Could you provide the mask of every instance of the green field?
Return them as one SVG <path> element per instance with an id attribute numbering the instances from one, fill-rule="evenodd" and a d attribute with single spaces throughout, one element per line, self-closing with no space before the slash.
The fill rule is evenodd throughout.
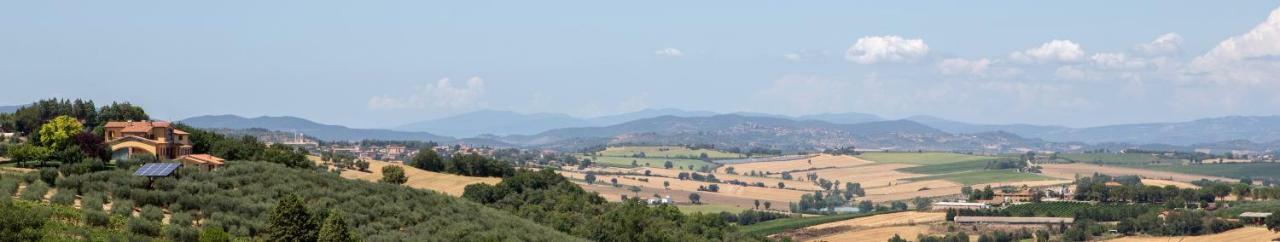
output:
<path id="1" fill-rule="evenodd" d="M 747 208 L 730 206 L 731 205 L 709 204 L 701 204 L 699 205 L 677 205 L 677 208 L 682 212 L 688 214 L 702 212 L 700 213 L 713 214 L 717 214 L 723 212 L 738 213 L 742 211 L 747 210 Z"/>
<path id="2" fill-rule="evenodd" d="M 768 221 L 741 227 L 739 231 L 747 233 L 763 236 L 779 233 L 788 230 L 801 228 L 826 223 L 876 215 L 883 214 L 883 212 L 873 212 L 871 213 L 841 214 L 835 215 L 830 215 L 815 217 L 807 217 L 780 219 Z"/>
<path id="3" fill-rule="evenodd" d="M 1141 165 L 1157 163 L 1168 164 L 1182 164 L 1184 160 L 1157 157 L 1151 154 L 1131 153 L 1083 153 L 1079 154 L 1059 154 L 1058 159 L 1084 163 L 1098 163 L 1118 165 Z"/>
<path id="4" fill-rule="evenodd" d="M 982 161 L 1000 159 L 999 157 L 981 156 L 954 153 L 932 152 L 918 153 L 904 152 L 865 152 L 858 156 L 860 158 L 883 163 L 896 163 L 920 165 L 933 165 L 959 162 L 974 161 Z"/>
<path id="5" fill-rule="evenodd" d="M 613 157 L 603 156 L 597 157 L 583 156 L 579 155 L 578 159 L 590 159 L 599 165 L 619 167 L 632 167 L 632 161 L 636 162 L 638 166 L 645 167 L 647 162 L 648 167 L 663 168 L 666 161 L 671 161 L 675 167 L 671 169 L 688 169 L 689 165 L 694 165 L 694 170 L 700 169 L 704 165 L 710 168 L 714 168 L 718 165 L 700 160 L 690 159 L 676 159 L 654 158 Z"/>
<path id="6" fill-rule="evenodd" d="M 647 158 L 670 158 L 697 159 L 704 153 L 711 159 L 730 159 L 745 158 L 743 155 L 716 150 L 702 149 L 695 150 L 680 146 L 621 146 L 617 147 L 609 147 L 605 150 L 597 153 L 601 156 L 622 157 L 630 157 L 643 152 Z"/>
<path id="7" fill-rule="evenodd" d="M 981 171 L 975 171 L 946 174 L 922 177 L 912 178 L 907 180 L 919 181 L 928 180 L 945 180 L 959 183 L 967 185 L 1000 182 L 1035 181 L 1048 180 L 1054 180 L 1055 178 L 1029 173 L 1021 173 L 1011 170 L 983 170 Z"/>
<path id="8" fill-rule="evenodd" d="M 1280 163 L 1230 163 L 1226 164 L 1212 164 L 1190 165 L 1152 166 L 1145 166 L 1144 169 L 1158 170 L 1201 175 L 1216 176 L 1235 178 L 1263 178 L 1276 180 L 1280 180 Z"/>
<path id="9" fill-rule="evenodd" d="M 899 171 L 921 174 L 943 174 L 969 171 L 984 170 L 988 164 L 989 159 L 985 159 L 981 160 L 976 160 L 939 164 L 911 167 L 896 169 Z"/>

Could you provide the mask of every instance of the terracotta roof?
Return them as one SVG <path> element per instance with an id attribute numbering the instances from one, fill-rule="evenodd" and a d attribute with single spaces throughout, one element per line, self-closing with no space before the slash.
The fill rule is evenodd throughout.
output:
<path id="1" fill-rule="evenodd" d="M 222 165 L 225 160 L 221 158 L 214 156 L 206 154 L 190 154 L 192 155 L 187 155 L 177 158 L 180 160 L 185 160 L 195 162 L 195 163 L 206 164 Z"/>
<path id="2" fill-rule="evenodd" d="M 165 121 L 116 121 L 114 122 L 108 122 L 104 127 L 111 128 L 124 128 L 121 132 L 151 132 L 152 129 L 157 127 L 164 128 L 170 127 L 172 123 Z"/>
<path id="3" fill-rule="evenodd" d="M 174 129 L 174 133 L 176 134 L 185 135 L 189 134 L 189 133 L 182 130 L 176 129 Z"/>

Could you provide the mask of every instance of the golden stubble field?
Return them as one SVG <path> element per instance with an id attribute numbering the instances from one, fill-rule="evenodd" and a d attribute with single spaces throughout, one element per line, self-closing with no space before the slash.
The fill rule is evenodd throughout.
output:
<path id="1" fill-rule="evenodd" d="M 851 156 L 823 154 L 808 158 L 784 161 L 758 162 L 735 164 L 727 164 L 717 169 L 716 173 L 724 173 L 728 167 L 733 167 L 735 171 L 740 174 L 744 174 L 751 171 L 763 172 L 768 171 L 775 173 L 780 173 L 786 171 L 796 171 L 818 169 L 829 168 L 848 167 L 869 164 L 874 162 Z"/>
<path id="2" fill-rule="evenodd" d="M 486 177 L 472 177 L 433 172 L 419 169 L 404 165 L 391 163 L 383 161 L 370 160 L 369 172 L 356 171 L 352 170 L 343 170 L 340 175 L 345 178 L 363 180 L 377 182 L 382 178 L 381 169 L 386 166 L 391 165 L 397 165 L 403 168 L 408 179 L 404 185 L 410 187 L 421 189 L 426 189 L 444 193 L 453 196 L 462 196 L 466 185 L 478 183 L 496 184 L 501 181 L 501 178 Z"/>
<path id="3" fill-rule="evenodd" d="M 1240 228 L 1221 233 L 1209 235 L 1195 236 L 1162 237 L 1150 236 L 1131 236 L 1108 240 L 1108 242 L 1237 242 L 1265 242 L 1280 238 L 1280 233 L 1270 231 L 1263 227 L 1251 226 Z"/>
<path id="4" fill-rule="evenodd" d="M 920 234 L 935 234 L 942 233 L 932 226 L 945 222 L 945 213 L 907 211 L 859 218 L 820 224 L 785 233 L 784 235 L 791 236 L 802 241 L 885 241 L 895 234 L 907 239 L 913 239 Z"/>

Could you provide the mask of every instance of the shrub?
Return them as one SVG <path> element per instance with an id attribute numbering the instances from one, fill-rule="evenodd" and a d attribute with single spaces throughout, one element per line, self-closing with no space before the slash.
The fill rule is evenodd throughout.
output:
<path id="1" fill-rule="evenodd" d="M 58 180 L 55 184 L 60 190 L 70 190 L 75 194 L 79 194 L 82 190 L 83 181 L 83 177 L 79 175 L 73 175 L 64 177 Z"/>
<path id="2" fill-rule="evenodd" d="M 203 230 L 198 241 L 203 242 L 230 242 L 230 235 L 221 228 L 216 226 L 206 226 Z"/>
<path id="3" fill-rule="evenodd" d="M 64 176 L 68 176 L 85 174 L 91 172 L 93 169 L 94 163 L 97 163 L 91 159 L 86 160 L 81 162 L 69 164 L 65 164 L 58 167 L 58 171 Z"/>
<path id="4" fill-rule="evenodd" d="M 110 224 L 110 215 L 102 211 L 96 210 L 89 210 L 83 212 L 84 218 L 84 223 L 91 226 L 105 227 Z"/>
<path id="5" fill-rule="evenodd" d="M 105 195 L 98 193 L 90 193 L 82 196 L 81 201 L 81 208 L 85 210 L 101 211 L 104 203 L 104 199 Z"/>
<path id="6" fill-rule="evenodd" d="M 160 235 L 160 226 L 159 222 L 155 222 L 146 220 L 141 218 L 134 217 L 128 219 L 127 226 L 127 230 L 131 233 L 141 235 L 156 236 Z"/>
<path id="7" fill-rule="evenodd" d="M 176 212 L 172 214 L 169 223 L 170 225 L 187 226 L 191 226 L 193 220 L 191 214 L 186 212 Z"/>
<path id="8" fill-rule="evenodd" d="M 0 237 L 0 241 L 38 241 L 42 235 L 41 227 L 48 221 L 50 211 L 37 207 L 32 207 L 22 206 L 13 201 L 9 197 L 0 198 L 0 222 Z"/>
<path id="9" fill-rule="evenodd" d="M 158 207 L 150 205 L 146 205 L 141 209 L 140 216 L 149 221 L 157 222 L 161 222 L 164 216 L 163 211 Z"/>
<path id="10" fill-rule="evenodd" d="M 51 197 L 50 202 L 53 204 L 61 205 L 65 205 L 69 206 L 74 204 L 75 198 L 75 191 L 68 189 L 58 189 L 55 194 Z"/>
<path id="11" fill-rule="evenodd" d="M 112 214 L 130 217 L 132 216 L 133 208 L 134 204 L 132 200 L 127 200 L 117 199 L 114 203 L 113 201 L 111 208 Z"/>
<path id="12" fill-rule="evenodd" d="M 175 226 L 171 225 L 164 228 L 165 237 L 173 241 L 182 242 L 195 242 L 200 241 L 200 232 L 195 229 L 188 226 Z"/>
<path id="13" fill-rule="evenodd" d="M 37 201 L 41 201 L 48 192 L 48 185 L 41 181 L 37 181 L 29 185 L 25 188 L 20 196 L 24 200 Z"/>
<path id="14" fill-rule="evenodd" d="M 53 168 L 40 168 L 39 173 L 40 179 L 47 184 L 54 184 L 59 176 L 58 170 Z"/>
<path id="15" fill-rule="evenodd" d="M 15 179 L 0 179 L 0 195 L 7 196 L 11 196 L 15 195 L 18 189 L 19 184 L 19 180 Z"/>

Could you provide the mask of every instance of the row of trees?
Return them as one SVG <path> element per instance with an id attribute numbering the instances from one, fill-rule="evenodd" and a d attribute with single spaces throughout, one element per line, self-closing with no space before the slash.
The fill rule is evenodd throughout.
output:
<path id="1" fill-rule="evenodd" d="M 455 155 L 447 158 L 440 155 L 430 148 L 426 148 L 421 150 L 407 163 L 411 166 L 428 171 L 448 173 L 469 176 L 496 177 L 506 177 L 514 174 L 515 170 L 509 163 L 499 160 L 486 157 L 476 154 L 465 154 Z"/>

